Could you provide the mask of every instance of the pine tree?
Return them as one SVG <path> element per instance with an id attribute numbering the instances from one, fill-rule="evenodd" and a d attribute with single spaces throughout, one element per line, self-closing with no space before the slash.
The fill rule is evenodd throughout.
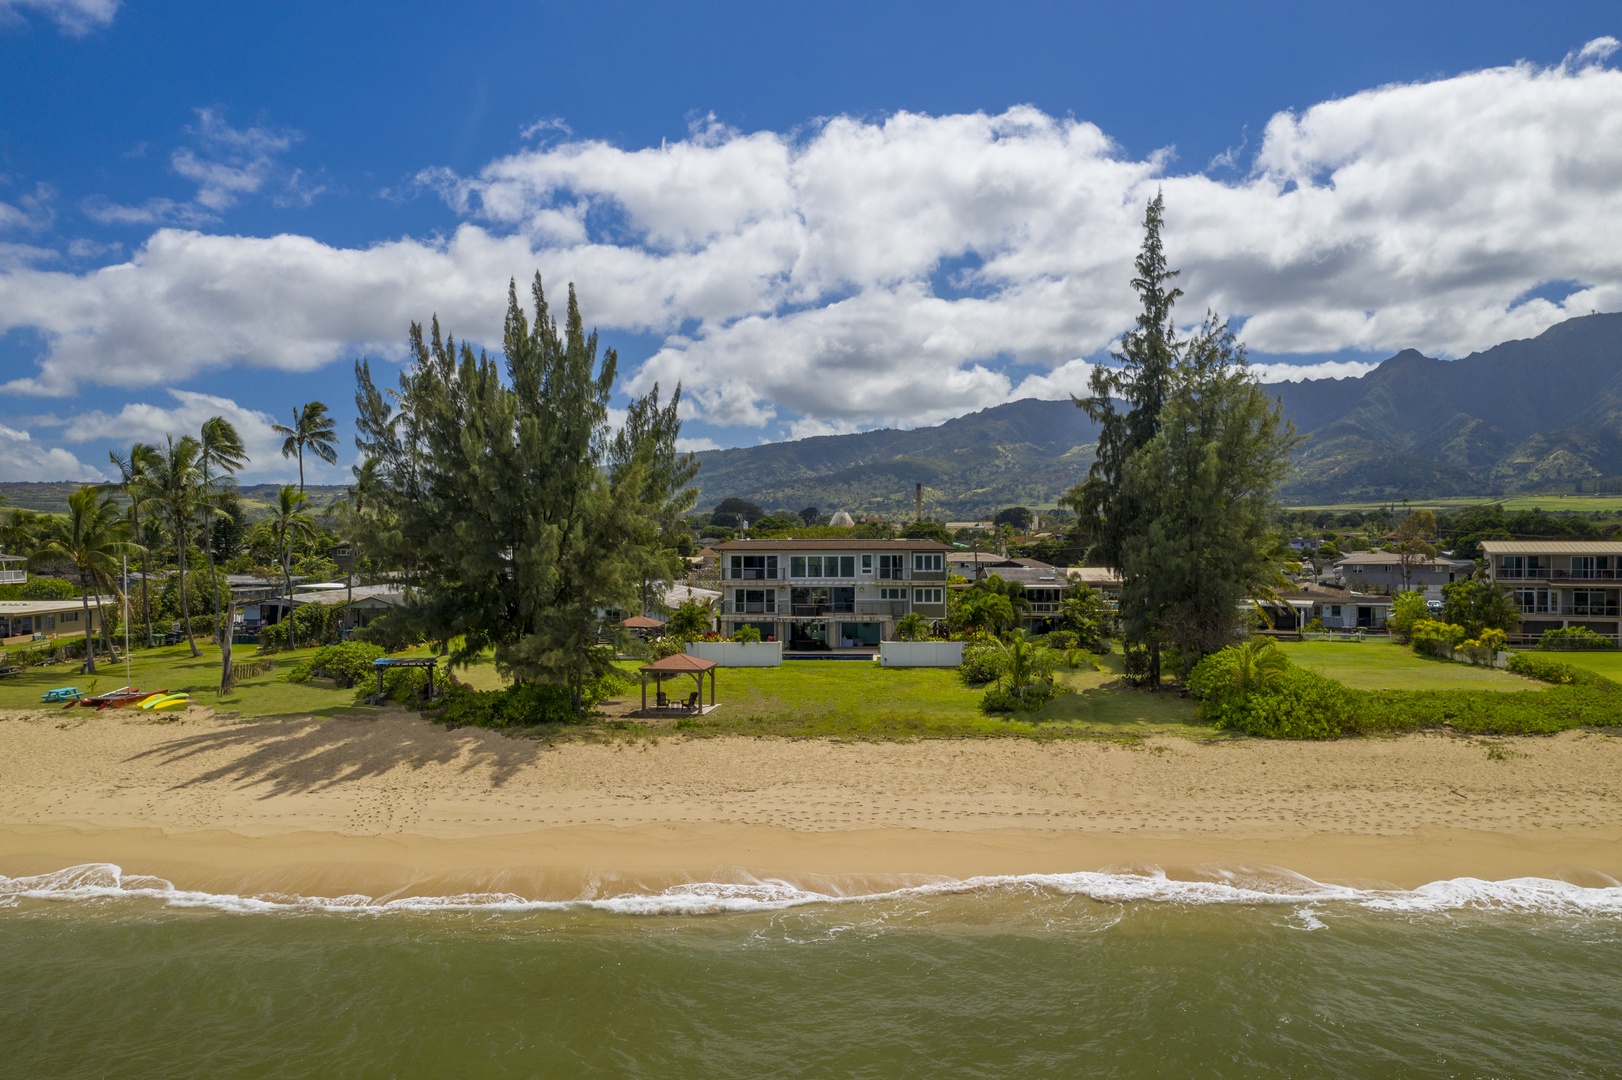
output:
<path id="1" fill-rule="evenodd" d="M 612 650 L 597 647 L 599 608 L 629 608 L 691 501 L 696 459 L 677 452 L 679 389 L 663 404 L 657 390 L 631 403 L 622 430 L 610 437 L 607 408 L 617 372 L 617 354 L 607 349 L 599 364 L 597 336 L 586 333 L 572 286 L 562 327 L 552 317 L 538 274 L 532 288 L 533 320 L 520 305 L 515 285 L 510 285 L 504 336 L 504 363 L 442 334 L 436 318 L 426 340 L 418 323 L 410 328 L 411 367 L 401 375 L 399 391 L 387 397 L 375 387 L 368 364 L 357 363 L 357 445 L 376 471 L 375 510 L 364 527 L 367 550 L 384 564 L 404 572 L 414 590 L 401 619 L 438 642 L 460 639 L 452 662 L 464 662 L 492 647 L 498 669 L 516 679 L 567 686 L 577 709 L 583 707 L 585 684 L 609 670 Z"/>

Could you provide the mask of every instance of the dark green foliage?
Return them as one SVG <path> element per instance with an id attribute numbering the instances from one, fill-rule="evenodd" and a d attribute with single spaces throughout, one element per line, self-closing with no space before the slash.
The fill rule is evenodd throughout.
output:
<path id="1" fill-rule="evenodd" d="M 1055 696 L 1056 690 L 1051 682 L 1042 681 L 1031 684 L 1023 695 L 1004 688 L 996 687 L 986 691 L 981 700 L 980 707 L 985 713 L 1011 713 L 1039 710 Z"/>
<path id="2" fill-rule="evenodd" d="M 1443 621 L 1462 627 L 1467 637 L 1477 637 L 1485 629 L 1512 630 L 1519 621 L 1520 614 L 1507 586 L 1497 585 L 1479 577 L 1443 584 Z"/>
<path id="3" fill-rule="evenodd" d="M 304 682 L 313 677 L 331 678 L 340 687 L 351 687 L 362 684 L 368 679 L 374 679 L 373 661 L 384 656 L 384 651 L 381 647 L 365 642 L 351 641 L 322 647 L 311 656 L 293 668 L 284 678 L 290 682 Z"/>
<path id="4" fill-rule="evenodd" d="M 590 680 L 583 689 L 584 710 L 574 708 L 569 687 L 539 683 L 523 683 L 498 691 L 473 691 L 461 686 L 451 686 L 442 697 L 439 718 L 449 728 L 472 726 L 491 728 L 508 728 L 581 723 L 587 718 L 589 711 L 606 698 L 623 691 L 627 684 L 622 675 L 612 671 L 602 677 Z"/>
<path id="5" fill-rule="evenodd" d="M 903 538 L 930 540 L 945 544 L 953 543 L 951 536 L 941 523 L 933 521 L 912 521 L 903 530 L 901 534 Z"/>
<path id="6" fill-rule="evenodd" d="M 29 581 L 19 584 L 0 585 L 0 600 L 53 600 L 76 599 L 80 596 L 80 588 L 72 582 L 61 578 L 51 577 L 30 577 Z"/>
<path id="7" fill-rule="evenodd" d="M 306 603 L 295 607 L 291 616 L 274 625 L 263 627 L 259 635 L 259 651 L 268 653 L 290 648 L 289 632 L 300 648 L 315 643 L 335 642 L 339 637 L 343 608 L 340 604 Z"/>
<path id="8" fill-rule="evenodd" d="M 998 681 L 1003 675 L 1006 665 L 1006 653 L 994 642 L 975 642 L 965 646 L 962 662 L 958 670 L 959 677 L 966 686 L 979 687 Z"/>
<path id="9" fill-rule="evenodd" d="M 411 326 L 411 363 L 392 402 L 374 385 L 368 364 L 357 364 L 358 445 L 375 464 L 374 522 L 363 530 L 363 547 L 385 564 L 402 570 L 413 590 L 401 620 L 433 640 L 456 640 L 459 660 L 492 650 L 498 670 L 519 680 L 569 686 L 582 709 L 585 685 L 605 673 L 612 657 L 595 647 L 599 608 L 637 609 L 646 583 L 675 576 L 674 538 L 693 499 L 687 485 L 698 466 L 676 450 L 680 390 L 663 402 L 657 389 L 629 403 L 621 430 L 610 433 L 608 411 L 618 360 L 609 349 L 598 364 L 596 335 L 587 335 L 572 287 L 563 326 L 554 320 L 536 276 L 533 321 L 510 286 L 504 338 L 504 364 L 441 335 L 436 320 L 426 340 L 421 325 Z"/>
<path id="10" fill-rule="evenodd" d="M 757 519 L 749 519 L 750 523 L 749 532 L 752 537 L 765 537 L 775 535 L 794 535 L 803 530 L 804 525 L 798 516 L 790 516 L 769 514 Z"/>
<path id="11" fill-rule="evenodd" d="M 1586 627 L 1577 626 L 1546 631 L 1539 637 L 1536 648 L 1546 651 L 1584 651 L 1609 650 L 1617 648 L 1616 640 L 1611 636 L 1598 633 Z"/>
<path id="12" fill-rule="evenodd" d="M 428 688 L 429 677 L 426 669 L 415 667 L 395 667 L 384 669 L 383 690 L 383 700 L 409 705 L 417 705 L 425 702 Z M 357 684 L 356 703 L 370 702 L 376 695 L 376 673 Z"/>
<path id="13" fill-rule="evenodd" d="M 1022 506 L 1013 506 L 999 510 L 993 519 L 993 526 L 1008 525 L 1020 533 L 1029 529 L 1033 520 L 1033 514 L 1029 508 Z"/>
<path id="14" fill-rule="evenodd" d="M 1580 684 L 1599 685 L 1607 682 L 1603 677 L 1584 669 L 1529 652 L 1516 652 L 1510 656 L 1508 668 L 1512 672 L 1547 683 L 1567 685 Z M 1601 683 L 1594 683 L 1597 678 Z"/>

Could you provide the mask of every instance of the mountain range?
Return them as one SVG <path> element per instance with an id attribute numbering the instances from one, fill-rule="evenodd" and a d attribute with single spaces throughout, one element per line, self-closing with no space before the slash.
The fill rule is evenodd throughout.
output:
<path id="1" fill-rule="evenodd" d="M 1359 377 L 1271 384 L 1287 416 L 1306 437 L 1282 495 L 1291 503 L 1498 495 L 1555 491 L 1622 489 L 1622 312 L 1573 318 L 1532 339 L 1507 342 L 1457 360 L 1440 360 L 1406 349 Z M 840 508 L 896 515 L 912 510 L 916 482 L 925 487 L 926 512 L 947 518 L 975 517 L 1007 505 L 1047 506 L 1083 476 L 1092 459 L 1096 429 L 1071 402 L 1027 399 L 1003 404 L 928 428 L 874 431 L 699 453 L 700 507 L 737 495 L 771 509 L 816 506 L 826 512 Z"/>
<path id="2" fill-rule="evenodd" d="M 1292 504 L 1500 495 L 1582 490 L 1622 492 L 1622 312 L 1572 318 L 1531 339 L 1510 341 L 1450 362 L 1405 349 L 1360 377 L 1271 384 L 1287 416 L 1306 437 L 1282 495 Z M 699 453 L 699 507 L 706 510 L 728 496 L 741 496 L 772 510 L 817 506 L 825 515 L 838 509 L 910 517 L 916 484 L 923 484 L 926 513 L 949 520 L 976 518 L 1007 505 L 1049 506 L 1084 475 L 1092 460 L 1096 428 L 1071 402 L 1023 399 L 915 430 L 888 429 Z M 0 492 L 12 507 L 61 511 L 75 484 L 0 483 Z M 265 513 L 274 485 L 242 488 L 250 518 Z M 342 488 L 310 485 L 311 500 L 321 509 L 342 494 Z"/>

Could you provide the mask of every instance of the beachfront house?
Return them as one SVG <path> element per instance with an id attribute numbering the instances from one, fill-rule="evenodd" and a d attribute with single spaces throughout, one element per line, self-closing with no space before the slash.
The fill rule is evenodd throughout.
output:
<path id="1" fill-rule="evenodd" d="M 1423 592 L 1427 599 L 1441 600 L 1441 586 L 1456 580 L 1468 579 L 1473 572 L 1474 562 L 1439 556 L 1411 561 L 1406 585 L 1402 572 L 1401 555 L 1395 552 L 1373 551 L 1352 553 L 1331 563 L 1330 568 L 1342 583 L 1363 593 L 1391 595 L 1406 588 Z"/>
<path id="2" fill-rule="evenodd" d="M 810 651 L 875 648 L 882 640 L 893 640 L 895 622 L 911 612 L 931 621 L 945 618 L 948 545 L 929 540 L 777 539 L 732 541 L 715 545 L 720 559 L 722 598 L 719 614 L 720 632 L 728 637 L 745 624 L 756 628 L 763 638 L 783 642 L 787 650 Z"/>
<path id="3" fill-rule="evenodd" d="M 80 598 L 59 600 L 0 601 L 0 645 L 16 645 L 70 635 L 82 636 L 86 630 L 84 603 Z M 88 616 L 92 635 L 101 632 L 101 619 L 97 607 L 98 597 L 91 597 Z M 103 596 L 98 599 L 109 610 L 119 603 L 117 597 Z"/>
<path id="4" fill-rule="evenodd" d="M 1353 592 L 1347 589 L 1308 584 L 1297 589 L 1279 592 L 1264 600 L 1246 602 L 1265 619 L 1270 629 L 1286 633 L 1302 631 L 1315 620 L 1321 623 L 1326 631 L 1348 632 L 1363 631 L 1385 633 L 1394 600 L 1391 595 Z"/>
<path id="5" fill-rule="evenodd" d="M 1622 642 L 1622 618 L 1619 614 L 1619 589 L 1622 585 L 1622 541 L 1547 541 L 1485 540 L 1478 542 L 1486 561 L 1488 580 L 1508 588 L 1519 609 L 1521 621 L 1511 639 L 1512 643 L 1532 643 L 1547 630 L 1580 626 Z"/>

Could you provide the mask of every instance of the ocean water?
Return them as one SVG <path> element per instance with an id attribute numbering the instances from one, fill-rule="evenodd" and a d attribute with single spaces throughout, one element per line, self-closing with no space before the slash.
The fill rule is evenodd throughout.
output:
<path id="1" fill-rule="evenodd" d="M 188 893 L 99 864 L 32 878 L 0 878 L 0 1075 L 23 1077 L 1009 1077 L 1589 1077 L 1622 1076 L 1622 887 L 1583 888 L 1557 881 L 1449 881 L 1408 892 L 1337 889 L 1281 874 L 1177 883 L 1154 875 L 1077 874 L 940 883 L 844 898 L 770 882 L 689 887 L 561 905 L 493 895 L 378 903 L 362 898 L 235 897 Z"/>

